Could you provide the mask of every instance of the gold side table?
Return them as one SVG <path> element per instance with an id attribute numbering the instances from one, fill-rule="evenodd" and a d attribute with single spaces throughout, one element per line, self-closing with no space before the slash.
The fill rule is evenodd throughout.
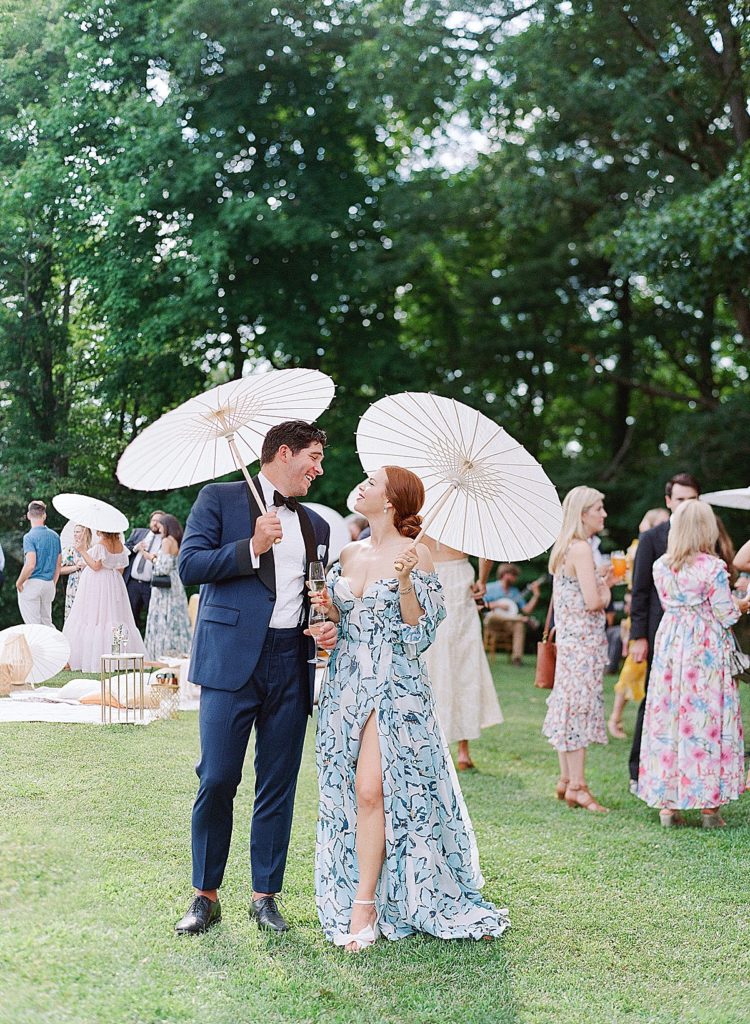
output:
<path id="1" fill-rule="evenodd" d="M 124 653 L 101 656 L 101 696 L 102 724 L 144 723 L 145 717 L 144 655 Z"/>

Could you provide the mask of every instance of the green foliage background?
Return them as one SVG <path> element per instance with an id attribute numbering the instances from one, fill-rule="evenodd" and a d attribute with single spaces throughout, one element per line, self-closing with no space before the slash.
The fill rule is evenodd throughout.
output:
<path id="1" fill-rule="evenodd" d="M 748 90 L 750 26 L 746 4 L 724 0 L 547 0 L 408 4 L 394 0 L 299 0 L 277 7 L 272 0 L 70 0 L 0 0 L 0 532 L 11 576 L 17 571 L 25 502 L 69 489 L 112 499 L 139 523 L 156 504 L 185 519 L 197 489 L 152 495 L 124 490 L 113 469 L 127 442 L 162 412 L 206 387 L 263 366 L 317 366 L 337 380 L 337 399 L 321 421 L 332 441 L 314 499 L 339 507 L 359 476 L 352 432 L 368 403 L 388 392 L 429 389 L 467 401 L 497 420 L 538 456 L 561 491 L 585 481 L 607 492 L 612 545 L 626 544 L 646 507 L 661 503 L 663 481 L 676 470 L 693 470 L 708 490 L 750 482 L 750 259 L 747 239 L 750 181 Z M 0 624 L 18 619 L 12 585 L 0 591 Z M 726 515 L 738 543 L 746 539 L 746 518 Z"/>

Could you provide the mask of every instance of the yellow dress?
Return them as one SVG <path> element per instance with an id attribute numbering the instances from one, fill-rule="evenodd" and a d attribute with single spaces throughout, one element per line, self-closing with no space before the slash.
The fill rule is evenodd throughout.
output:
<path id="1" fill-rule="evenodd" d="M 615 693 L 622 694 L 629 700 L 640 702 L 645 697 L 645 688 L 647 665 L 646 661 L 638 663 L 634 662 L 629 653 L 625 659 L 619 678 L 614 688 Z M 630 622 L 629 617 L 626 621 L 629 633 Z"/>

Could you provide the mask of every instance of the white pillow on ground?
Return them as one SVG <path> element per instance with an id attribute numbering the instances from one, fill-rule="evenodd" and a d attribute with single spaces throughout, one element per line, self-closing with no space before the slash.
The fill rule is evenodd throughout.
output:
<path id="1" fill-rule="evenodd" d="M 120 702 L 124 707 L 127 703 L 127 707 L 132 708 L 136 705 L 136 695 L 139 691 L 140 673 L 124 672 L 113 676 L 111 680 L 111 689 L 112 697 Z M 151 684 L 156 682 L 156 671 L 150 672 L 144 672 L 144 701 L 147 708 L 152 705 L 153 697 L 151 690 Z M 120 684 L 118 695 L 118 679 Z"/>
<path id="2" fill-rule="evenodd" d="M 80 700 L 91 695 L 101 696 L 101 680 L 90 678 L 72 679 L 62 687 L 53 691 L 60 699 L 73 700 Z M 139 673 L 134 676 L 132 672 L 119 674 L 120 687 L 119 694 L 119 701 L 123 706 L 127 703 L 128 707 L 133 708 L 136 702 L 136 689 Z M 150 706 L 152 701 L 151 684 L 156 682 L 157 671 L 144 673 L 144 698 L 146 707 Z M 112 678 L 111 692 L 114 699 L 118 699 L 117 675 Z"/>
<path id="3" fill-rule="evenodd" d="M 100 680 L 89 678 L 77 678 L 70 681 L 60 688 L 57 692 L 60 698 L 71 700 L 79 700 L 83 697 L 93 692 L 101 693 L 101 684 Z"/>

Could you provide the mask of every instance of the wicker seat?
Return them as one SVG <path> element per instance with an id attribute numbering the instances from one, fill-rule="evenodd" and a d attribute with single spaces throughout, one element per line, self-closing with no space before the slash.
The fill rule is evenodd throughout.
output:
<path id="1" fill-rule="evenodd" d="M 489 612 L 484 616 L 483 627 L 483 638 L 485 650 L 488 656 L 494 656 L 497 651 L 507 651 L 509 660 L 511 660 L 513 643 L 513 621 L 507 617 L 494 612 Z"/>

